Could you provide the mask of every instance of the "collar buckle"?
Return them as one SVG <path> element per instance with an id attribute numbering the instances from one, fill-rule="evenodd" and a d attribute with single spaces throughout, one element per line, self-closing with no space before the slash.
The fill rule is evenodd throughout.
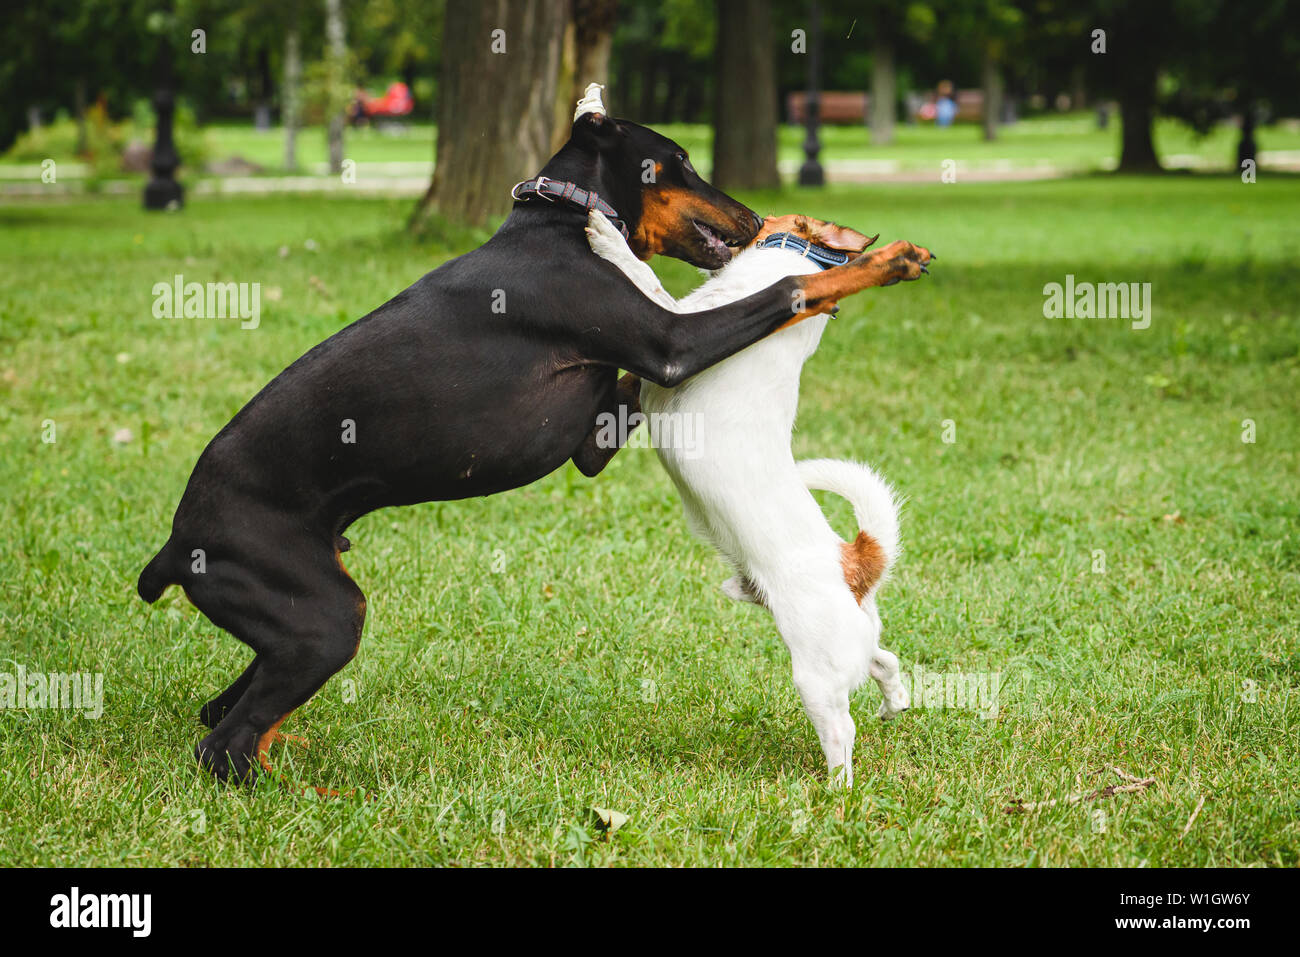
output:
<path id="1" fill-rule="evenodd" d="M 554 181 L 545 176 L 539 175 L 533 179 L 520 181 L 513 186 L 510 192 L 511 197 L 516 201 L 522 201 L 529 197 L 519 195 L 521 189 L 529 190 L 537 196 L 549 202 L 555 202 L 555 198 L 545 193 L 544 188 L 547 183 L 553 183 Z"/>

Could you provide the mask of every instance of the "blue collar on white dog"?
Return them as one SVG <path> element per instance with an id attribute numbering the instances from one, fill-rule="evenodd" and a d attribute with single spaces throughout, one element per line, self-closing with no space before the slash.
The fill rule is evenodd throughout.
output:
<path id="1" fill-rule="evenodd" d="M 782 248 L 795 252 L 813 262 L 823 269 L 845 264 L 851 259 L 849 253 L 816 245 L 792 234 L 783 232 L 772 234 L 757 244 L 757 248 Z"/>

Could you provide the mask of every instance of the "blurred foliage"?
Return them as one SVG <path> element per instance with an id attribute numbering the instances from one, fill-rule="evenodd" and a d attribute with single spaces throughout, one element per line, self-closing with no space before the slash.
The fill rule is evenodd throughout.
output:
<path id="1" fill-rule="evenodd" d="M 101 103 L 95 103 L 86 109 L 84 143 L 80 143 L 81 131 L 75 119 L 63 111 L 51 122 L 20 134 L 5 157 L 9 162 L 38 163 L 50 157 L 71 156 L 88 166 L 87 183 L 123 175 L 123 153 L 131 143 L 153 146 L 154 116 L 148 100 L 138 99 L 129 119 L 113 121 Z M 198 124 L 193 110 L 183 105 L 178 107 L 174 116 L 174 138 L 182 162 L 181 175 L 202 169 L 213 156 L 212 136 Z"/>
<path id="2" fill-rule="evenodd" d="M 1086 90 L 1091 98 L 1122 96 L 1134 64 L 1160 72 L 1159 109 L 1202 129 L 1249 106 L 1268 116 L 1300 111 L 1300 5 L 1286 0 L 1255 0 L 1248 7 L 1226 0 L 862 0 L 827 0 L 821 3 L 823 32 L 822 89 L 859 91 L 869 87 L 874 49 L 881 43 L 893 47 L 899 100 L 947 79 L 960 88 L 978 87 L 985 57 L 998 61 L 1010 97 L 1051 104 L 1060 93 Z M 278 110 L 286 33 L 294 25 L 300 33 L 306 81 L 320 76 L 325 44 L 322 0 L 286 0 L 270 5 L 252 0 L 81 0 L 53 15 L 37 0 L 11 3 L 0 43 L 0 92 L 9 108 L 0 113 L 0 152 L 26 127 L 27 109 L 35 106 L 46 118 L 101 102 L 112 120 L 126 118 L 169 66 L 179 95 L 201 124 L 220 117 L 249 117 L 259 104 Z M 650 123 L 712 119 L 717 8 L 708 0 L 621 0 L 613 46 L 610 100 L 617 112 Z M 349 79 L 378 94 L 391 80 L 405 80 L 416 96 L 416 114 L 431 117 L 436 91 L 445 0 L 346 0 Z M 791 52 L 792 32 L 812 29 L 808 0 L 771 0 L 778 97 L 806 86 L 808 58 Z M 1090 52 L 1094 29 L 1106 29 L 1111 52 L 1101 57 Z M 206 53 L 191 52 L 193 30 L 205 30 Z"/>

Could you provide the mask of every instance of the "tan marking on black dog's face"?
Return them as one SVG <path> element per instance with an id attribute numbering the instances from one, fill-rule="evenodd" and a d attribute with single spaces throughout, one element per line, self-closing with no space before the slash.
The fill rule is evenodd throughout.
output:
<path id="1" fill-rule="evenodd" d="M 696 191 L 664 183 L 650 183 L 642 191 L 642 213 L 637 228 L 628 242 L 637 257 L 645 261 L 657 254 L 678 258 L 704 269 L 716 269 L 727 263 L 733 255 L 733 248 L 742 245 L 753 237 L 756 224 L 749 210 L 738 203 L 718 204 Z"/>
<path id="2" fill-rule="evenodd" d="M 609 169 L 624 171 L 628 179 L 612 187 L 605 199 L 622 213 L 631 233 L 628 242 L 634 253 L 644 261 L 657 254 L 678 258 L 705 269 L 718 269 L 731 259 L 731 248 L 744 245 L 752 239 L 762 222 L 755 212 L 704 180 L 692 165 L 684 147 L 653 130 L 625 120 L 585 114 L 575 121 L 569 145 L 599 156 Z"/>

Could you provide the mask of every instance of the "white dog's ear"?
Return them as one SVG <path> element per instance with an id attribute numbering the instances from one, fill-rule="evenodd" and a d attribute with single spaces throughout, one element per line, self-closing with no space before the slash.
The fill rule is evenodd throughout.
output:
<path id="1" fill-rule="evenodd" d="M 877 240 L 878 235 L 870 237 L 850 228 L 833 223 L 823 223 L 812 228 L 815 243 L 834 249 L 850 252 L 861 252 Z"/>

